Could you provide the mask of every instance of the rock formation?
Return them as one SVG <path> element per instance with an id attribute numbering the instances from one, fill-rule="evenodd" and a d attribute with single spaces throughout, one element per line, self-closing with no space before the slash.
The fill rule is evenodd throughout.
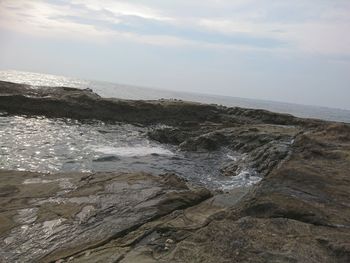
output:
<path id="1" fill-rule="evenodd" d="M 250 167 L 264 178 L 259 183 L 251 187 L 212 192 L 185 181 L 172 174 L 157 176 L 141 173 L 130 174 L 110 173 L 85 174 L 81 173 L 61 174 L 45 174 L 9 171 L 0 171 L 0 259 L 7 262 L 246 262 L 350 262 L 350 126 L 346 124 L 299 118 L 288 115 L 259 110 L 235 108 L 179 101 L 132 101 L 101 98 L 90 90 L 81 90 L 61 87 L 57 88 L 41 87 L 34 89 L 28 86 L 0 81 L 0 111 L 10 114 L 41 115 L 49 117 L 66 117 L 78 119 L 96 119 L 107 121 L 126 122 L 141 125 L 164 124 L 149 133 L 149 137 L 162 143 L 174 144 L 184 151 L 211 151 L 225 147 L 242 153 L 244 157 L 222 166 L 222 173 L 228 176 L 237 176 L 244 167 Z"/>

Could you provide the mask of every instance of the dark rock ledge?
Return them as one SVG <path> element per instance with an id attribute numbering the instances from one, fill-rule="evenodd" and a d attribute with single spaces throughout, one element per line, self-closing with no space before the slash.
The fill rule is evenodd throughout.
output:
<path id="1" fill-rule="evenodd" d="M 120 121 L 144 125 L 153 124 L 164 124 L 172 126 L 153 130 L 148 136 L 161 142 L 175 144 L 185 151 L 211 151 L 225 146 L 245 154 L 244 160 L 234 161 L 221 169 L 229 176 L 234 176 L 243 164 L 251 166 L 264 176 L 263 180 L 252 188 L 241 188 L 225 193 L 213 193 L 185 182 L 174 175 L 154 176 L 142 173 L 134 174 L 107 173 L 91 174 L 44 174 L 9 171 L 0 171 L 0 259 L 5 262 L 251 262 L 350 262 L 350 125 L 306 119 L 266 111 L 169 101 L 130 101 L 102 98 L 88 90 L 83 91 L 70 88 L 39 88 L 35 90 L 28 86 L 0 81 L 0 110 L 10 114 L 43 115 L 50 117 L 66 117 L 80 119 L 99 119 L 107 121 Z"/>

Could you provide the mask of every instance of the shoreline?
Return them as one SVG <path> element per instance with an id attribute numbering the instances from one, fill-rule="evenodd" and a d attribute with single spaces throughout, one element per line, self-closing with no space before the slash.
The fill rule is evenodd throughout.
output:
<path id="1" fill-rule="evenodd" d="M 71 88 L 41 88 L 34 90 L 29 86 L 0 81 L 0 109 L 10 114 L 82 119 L 96 119 L 145 125 L 163 124 L 172 126 L 153 130 L 148 134 L 150 138 L 159 142 L 177 145 L 182 151 L 212 151 L 224 146 L 246 154 L 247 158 L 228 164 L 222 172 L 234 177 L 244 164 L 253 167 L 264 178 L 257 184 L 247 189 L 236 189 L 230 192 L 212 193 L 205 189 L 196 187 L 172 174 L 157 178 L 151 175 L 107 173 L 91 174 L 71 173 L 66 181 L 58 174 L 46 175 L 35 173 L 8 171 L 1 171 L 1 186 L 2 208 L 0 215 L 3 227 L 1 231 L 0 259 L 30 262 L 34 257 L 37 262 L 95 262 L 99 260 L 107 262 L 319 262 L 348 262 L 350 258 L 350 210 L 349 202 L 350 188 L 350 124 L 298 118 L 291 115 L 274 113 L 269 111 L 227 107 L 179 101 L 133 101 L 102 98 L 90 90 L 82 90 Z M 31 240 L 26 239 L 26 235 L 19 235 L 21 229 L 27 229 Z M 63 202 L 49 202 L 53 196 Z M 22 247 L 15 250 L 19 243 L 30 247 Z M 23 183 L 32 178 L 32 183 Z M 43 178 L 50 182 L 42 183 Z M 16 232 L 16 238 L 11 240 Z"/>

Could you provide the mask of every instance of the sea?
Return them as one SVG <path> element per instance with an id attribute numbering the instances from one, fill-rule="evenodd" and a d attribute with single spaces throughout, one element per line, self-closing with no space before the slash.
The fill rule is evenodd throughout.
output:
<path id="1" fill-rule="evenodd" d="M 137 172 L 141 171 L 156 174 L 173 173 L 194 183 L 215 190 L 228 190 L 238 187 L 250 186 L 260 181 L 261 177 L 252 169 L 247 167 L 240 172 L 238 176 L 231 177 L 223 176 L 220 171 L 228 162 L 245 157 L 241 154 L 225 148 L 208 153 L 180 151 L 176 146 L 163 144 L 150 140 L 147 135 L 150 130 L 158 127 L 141 127 L 128 124 L 116 123 L 106 123 L 99 121 L 79 121 L 70 119 L 20 116 L 11 116 L 0 112 L 0 169 L 39 172 L 46 173 L 69 172 Z M 61 86 L 81 88 L 90 88 L 95 92 L 104 97 L 114 97 L 126 99 L 176 99 L 250 108 L 257 108 L 280 112 L 289 113 L 297 116 L 345 122 L 350 122 L 350 111 L 320 107 L 238 98 L 160 90 L 59 76 L 45 74 L 15 71 L 0 71 L 0 80 L 28 84 L 34 87 L 41 86 Z"/>

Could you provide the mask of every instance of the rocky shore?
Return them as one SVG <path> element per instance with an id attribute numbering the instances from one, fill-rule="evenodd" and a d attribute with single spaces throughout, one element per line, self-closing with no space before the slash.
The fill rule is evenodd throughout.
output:
<path id="1" fill-rule="evenodd" d="M 90 90 L 83 90 L 61 87 L 39 87 L 34 89 L 30 86 L 0 81 L 0 111 L 5 115 L 45 116 L 58 118 L 93 119 L 115 122 L 123 122 L 146 126 L 158 124 L 147 134 L 151 139 L 163 143 L 176 145 L 181 151 L 208 152 L 226 147 L 242 154 L 242 158 L 233 160 L 222 167 L 221 172 L 227 176 L 239 176 L 244 168 L 249 167 L 263 178 L 254 186 L 224 191 L 210 191 L 171 174 L 156 176 L 144 173 L 94 173 L 45 174 L 13 171 L 0 171 L 0 261 L 7 262 L 254 262 L 350 262 L 350 125 L 296 117 L 262 110 L 244 109 L 171 100 L 145 101 L 132 101 L 102 98 Z"/>

